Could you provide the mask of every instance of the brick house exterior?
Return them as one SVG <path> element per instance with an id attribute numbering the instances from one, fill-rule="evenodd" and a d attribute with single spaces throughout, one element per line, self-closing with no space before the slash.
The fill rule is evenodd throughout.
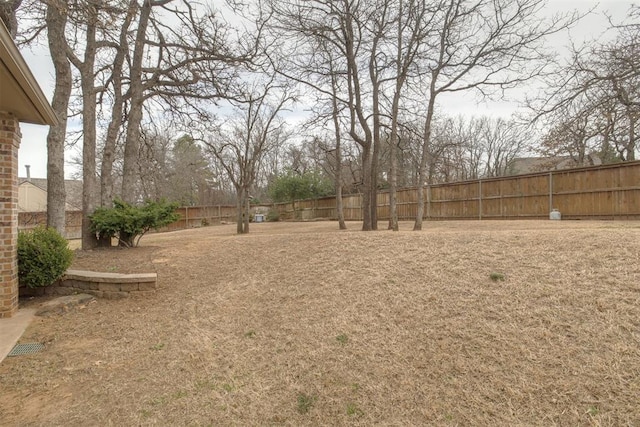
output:
<path id="1" fill-rule="evenodd" d="M 18 209 L 18 152 L 21 140 L 20 122 L 48 125 L 57 124 L 57 118 L 10 36 L 4 24 L 0 21 L 0 240 L 2 244 L 0 248 L 0 318 L 11 317 L 18 309 L 17 243 Z"/>

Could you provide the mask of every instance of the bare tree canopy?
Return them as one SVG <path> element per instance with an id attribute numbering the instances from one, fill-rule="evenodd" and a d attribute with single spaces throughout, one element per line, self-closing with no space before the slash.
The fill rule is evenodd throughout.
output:
<path id="1" fill-rule="evenodd" d="M 631 6 L 624 22 L 615 23 L 610 20 L 609 32 L 615 35 L 610 41 L 597 41 L 581 47 L 574 47 L 570 61 L 559 66 L 554 74 L 545 79 L 546 89 L 540 97 L 528 99 L 535 120 L 546 122 L 550 129 L 543 142 L 541 149 L 547 155 L 569 155 L 577 165 L 589 165 L 591 156 L 597 156 L 603 162 L 635 160 L 638 152 L 637 140 L 640 112 L 640 7 Z"/>
<path id="2" fill-rule="evenodd" d="M 509 174 L 509 164 L 530 145 L 523 127 L 512 119 L 446 117 L 440 110 L 441 97 L 453 93 L 472 93 L 479 99 L 497 99 L 534 79 L 548 83 L 549 90 L 539 99 L 531 101 L 539 121 L 548 120 L 547 133 L 536 149 L 550 156 L 572 156 L 578 164 L 587 164 L 595 150 L 606 159 L 627 160 L 635 159 L 638 115 L 638 8 L 631 8 L 626 22 L 610 23 L 617 39 L 575 50 L 571 63 L 560 69 L 552 52 L 545 45 L 547 38 L 574 25 L 582 16 L 576 13 L 547 16 L 545 0 L 381 0 L 366 2 L 343 0 L 296 0 L 228 1 L 219 10 L 187 0 L 144 0 L 56 2 L 49 21 L 41 19 L 53 3 L 43 0 L 6 0 L 0 4 L 5 16 L 19 5 L 25 17 L 22 41 L 35 43 L 42 34 L 58 41 L 50 50 L 58 71 L 57 84 L 68 105 L 55 98 L 59 113 L 82 119 L 82 158 L 85 219 L 97 205 L 109 205 L 116 195 L 133 204 L 150 197 L 183 195 L 185 205 L 211 200 L 210 194 L 235 192 L 238 208 L 238 233 L 248 232 L 250 196 L 266 196 L 269 182 L 286 167 L 309 164 L 333 181 L 338 200 L 344 191 L 362 194 L 363 230 L 377 230 L 377 196 L 380 189 L 389 189 L 390 213 L 389 229 L 398 230 L 396 190 L 401 186 L 423 186 L 440 181 Z M 297 130 L 283 118 L 294 99 L 308 111 Z M 418 210 L 413 228 L 420 231 L 424 214 L 424 192 L 418 191 Z M 56 147 L 64 146 L 64 129 L 56 135 Z M 190 171 L 178 179 L 173 174 L 177 166 Z M 59 152 L 49 172 L 64 162 Z M 62 72 L 72 64 L 69 81 Z"/>
<path id="3" fill-rule="evenodd" d="M 234 114 L 218 126 L 217 130 L 206 139 L 205 143 L 209 151 L 226 172 L 228 179 L 232 182 L 237 194 L 237 233 L 241 234 L 249 232 L 249 213 L 251 192 L 268 153 L 281 148 L 290 135 L 280 114 L 294 99 L 287 87 L 272 79 L 263 82 L 258 79 L 248 87 L 244 98 L 241 102 L 233 101 Z"/>

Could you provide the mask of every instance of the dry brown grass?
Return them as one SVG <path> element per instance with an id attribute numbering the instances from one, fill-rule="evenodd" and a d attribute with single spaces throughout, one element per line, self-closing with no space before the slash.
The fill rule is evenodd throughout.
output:
<path id="1" fill-rule="evenodd" d="M 235 236 L 233 225 L 146 236 L 137 250 L 101 250 L 79 254 L 73 267 L 125 272 L 157 270 L 160 288 L 154 297 L 115 301 L 102 300 L 61 317 L 36 320 L 21 341 L 47 343 L 42 353 L 7 359 L 0 366 L 0 425 L 442 425 L 640 425 L 640 222 L 428 222 L 424 232 L 411 232 L 407 222 L 400 232 L 360 232 L 358 223 L 341 233 L 334 222 L 255 224 L 249 235 Z M 491 280 L 491 273 L 504 274 L 505 280 Z"/>

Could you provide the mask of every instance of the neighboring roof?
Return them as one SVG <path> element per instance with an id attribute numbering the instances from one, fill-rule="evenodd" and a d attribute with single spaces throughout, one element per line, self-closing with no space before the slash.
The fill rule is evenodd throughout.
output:
<path id="1" fill-rule="evenodd" d="M 76 210 L 82 210 L 82 204 L 83 182 L 80 180 L 65 180 L 66 201 L 67 209 L 72 208 Z M 22 185 L 25 183 L 29 183 L 37 187 L 46 193 L 47 191 L 47 179 L 41 178 L 32 178 L 18 177 L 18 184 Z"/>
<path id="2" fill-rule="evenodd" d="M 0 19 L 0 111 L 9 112 L 22 122 L 45 125 L 54 125 L 58 123 L 57 117 L 12 39 L 4 24 Z"/>
<path id="3" fill-rule="evenodd" d="M 602 161 L 596 154 L 586 156 L 586 161 L 590 164 L 586 165 L 579 164 L 569 156 L 547 157 L 532 157 L 514 158 L 507 166 L 507 173 L 510 175 L 515 175 L 556 170 L 565 169 L 589 165 L 594 166 L 601 165 Z"/>

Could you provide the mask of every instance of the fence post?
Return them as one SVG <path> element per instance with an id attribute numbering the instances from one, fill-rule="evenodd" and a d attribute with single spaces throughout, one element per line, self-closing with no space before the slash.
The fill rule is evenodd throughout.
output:
<path id="1" fill-rule="evenodd" d="M 479 179 L 479 220 L 482 220 L 482 181 L 483 180 Z"/>
<path id="2" fill-rule="evenodd" d="M 189 218 L 188 211 L 189 207 L 187 205 L 185 208 L 185 229 L 188 229 L 189 227 Z"/>
<path id="3" fill-rule="evenodd" d="M 430 184 L 427 184 L 427 219 L 431 220 L 431 188 Z M 420 189 L 420 191 L 423 191 L 423 189 Z"/>
<path id="4" fill-rule="evenodd" d="M 504 218 L 506 216 L 504 212 L 503 200 L 504 198 L 503 190 L 503 186 L 504 180 L 500 180 L 500 187 L 499 185 L 500 191 L 500 200 L 499 198 L 500 204 L 500 214 L 501 218 Z"/>
<path id="5" fill-rule="evenodd" d="M 553 209 L 553 172 L 549 172 L 549 207 L 548 212 L 550 213 Z"/>
<path id="6" fill-rule="evenodd" d="M 218 205 L 218 221 L 221 222 L 222 222 L 221 209 L 221 205 Z"/>

